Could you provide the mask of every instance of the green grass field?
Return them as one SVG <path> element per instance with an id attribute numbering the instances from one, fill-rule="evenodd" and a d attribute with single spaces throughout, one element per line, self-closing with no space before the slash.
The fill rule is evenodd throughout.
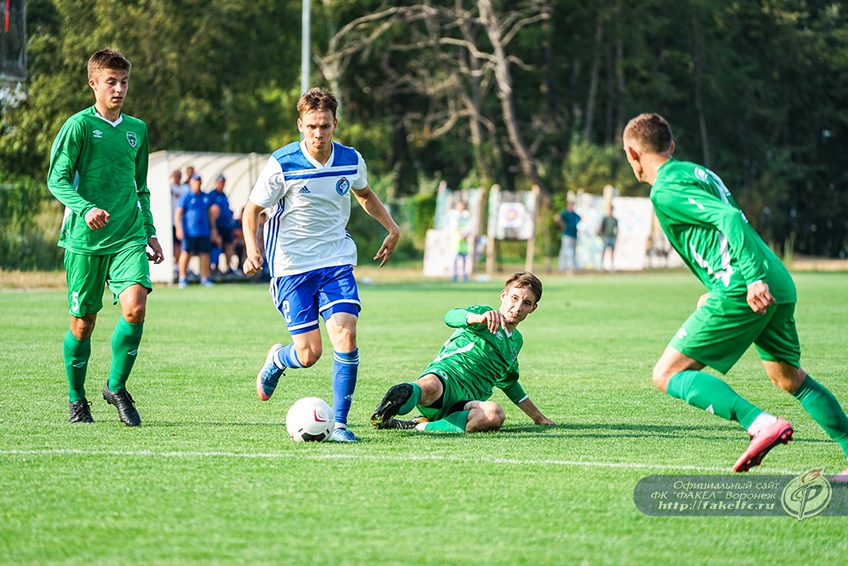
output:
<path id="1" fill-rule="evenodd" d="M 500 283 L 415 283 L 364 285 L 360 289 L 364 307 L 359 326 L 361 366 L 350 426 L 362 441 L 358 445 L 296 444 L 285 435 L 284 416 L 292 401 L 311 394 L 331 400 L 329 344 L 321 361 L 311 369 L 291 371 L 269 403 L 257 400 L 253 381 L 270 344 L 289 338 L 264 286 L 238 285 L 183 289 L 159 288 L 151 295 L 141 352 L 129 385 L 144 423 L 140 428 L 125 428 L 98 393 L 108 373 L 110 336 L 119 308 L 105 306 L 95 331 L 88 385 L 95 425 L 69 425 L 61 343 L 69 321 L 64 291 L 0 291 L 0 479 L 0 563 L 5 564 L 414 564 L 734 564 L 846 564 L 848 517 L 648 517 L 635 508 L 632 489 L 642 477 L 652 474 L 725 474 L 748 443 L 743 429 L 660 393 L 650 384 L 651 367 L 703 291 L 690 274 L 675 273 L 546 279 L 541 307 L 520 326 L 526 342 L 520 358 L 525 390 L 557 427 L 536 427 L 498 391 L 493 398 L 504 406 L 508 417 L 502 432 L 467 436 L 372 430 L 367 419 L 388 386 L 417 377 L 450 333 L 441 320 L 448 308 L 480 303 L 497 304 Z M 848 405 L 848 298 L 848 274 L 798 274 L 798 318 L 806 369 Z M 753 349 L 733 368 L 726 381 L 753 402 L 793 422 L 796 441 L 775 449 L 753 474 L 798 473 L 823 465 L 829 475 L 846 467 L 843 455 L 792 398 L 771 385 Z"/>

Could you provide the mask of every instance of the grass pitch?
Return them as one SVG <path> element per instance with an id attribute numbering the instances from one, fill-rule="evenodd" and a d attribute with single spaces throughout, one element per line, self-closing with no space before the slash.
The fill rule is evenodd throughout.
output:
<path id="1" fill-rule="evenodd" d="M 658 392 L 650 382 L 651 367 L 703 291 L 691 275 L 678 273 L 543 279 L 546 287 L 539 309 L 520 326 L 526 342 L 520 357 L 524 389 L 557 427 L 536 427 L 498 391 L 493 398 L 504 406 L 508 417 L 502 432 L 467 436 L 374 430 L 367 424 L 370 412 L 390 385 L 416 377 L 450 334 L 441 317 L 451 307 L 482 303 L 497 306 L 500 283 L 415 283 L 363 285 L 359 339 L 361 366 L 350 426 L 362 441 L 358 445 L 298 444 L 287 439 L 283 419 L 291 402 L 311 394 L 331 400 L 329 343 L 320 362 L 311 369 L 290 371 L 269 403 L 257 400 L 253 379 L 271 343 L 289 339 L 264 286 L 238 285 L 183 289 L 157 288 L 150 300 L 142 349 L 129 385 L 144 423 L 140 428 L 125 428 L 98 393 L 108 373 L 110 337 L 119 308 L 105 306 L 95 331 L 87 387 L 95 425 L 69 425 L 61 343 L 69 321 L 64 291 L 0 292 L 0 479 L 0 563 L 5 564 L 416 564 L 844 564 L 848 553 L 848 517 L 816 517 L 799 522 L 787 517 L 648 517 L 636 510 L 632 493 L 637 481 L 649 474 L 725 474 L 748 443 L 744 430 Z M 806 369 L 848 405 L 848 307 L 846 274 L 800 274 L 798 313 Z M 845 468 L 844 456 L 792 398 L 771 385 L 753 349 L 733 368 L 726 381 L 753 402 L 793 422 L 796 441 L 775 449 L 753 474 L 798 473 L 823 465 L 829 475 Z"/>

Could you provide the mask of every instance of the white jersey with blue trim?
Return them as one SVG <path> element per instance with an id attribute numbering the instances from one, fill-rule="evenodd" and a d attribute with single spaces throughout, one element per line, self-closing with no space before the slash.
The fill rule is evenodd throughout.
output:
<path id="1" fill-rule="evenodd" d="M 293 142 L 274 152 L 257 179 L 249 198 L 256 205 L 272 209 L 264 228 L 265 252 L 272 277 L 298 274 L 316 269 L 341 265 L 356 265 L 357 257 L 356 247 L 351 236 L 345 229 L 350 215 L 350 189 L 364 189 L 367 185 L 367 169 L 363 158 L 355 149 L 333 142 L 331 155 L 325 166 L 312 157 L 303 142 Z"/>

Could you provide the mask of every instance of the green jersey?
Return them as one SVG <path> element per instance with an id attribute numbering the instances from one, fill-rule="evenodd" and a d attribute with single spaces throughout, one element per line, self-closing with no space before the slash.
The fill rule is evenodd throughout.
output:
<path id="1" fill-rule="evenodd" d="M 484 401 L 492 396 L 494 387 L 502 389 L 509 399 L 516 404 L 524 400 L 527 396 L 518 381 L 519 375 L 518 355 L 523 345 L 523 338 L 516 328 L 510 334 L 503 328 L 499 328 L 496 334 L 492 334 L 485 324 L 467 324 L 466 320 L 468 313 L 481 314 L 495 309 L 484 304 L 463 309 L 454 309 L 445 314 L 445 325 L 457 329 L 441 348 L 438 356 L 428 367 L 425 374 L 438 368 L 448 373 L 451 379 L 459 380 L 475 400 Z"/>
<path id="2" fill-rule="evenodd" d="M 148 135 L 145 123 L 123 113 L 115 125 L 100 117 L 93 106 L 70 117 L 60 130 L 53 144 L 47 184 L 50 191 L 66 208 L 59 242 L 60 246 L 79 254 L 92 255 L 113 254 L 129 246 L 144 245 L 155 232 L 150 206 L 150 193 L 146 183 L 148 168 Z M 111 215 L 105 227 L 92 231 L 85 222 L 85 214 L 96 208 L 104 210 Z"/>
<path id="3" fill-rule="evenodd" d="M 658 220 L 671 244 L 691 270 L 710 291 L 744 301 L 747 296 L 747 287 L 757 282 L 764 282 L 777 303 L 795 303 L 797 297 L 795 287 L 790 274 L 777 257 L 754 230 L 722 181 L 715 173 L 694 163 L 679 161 L 672 158 L 660 167 L 650 195 Z"/>

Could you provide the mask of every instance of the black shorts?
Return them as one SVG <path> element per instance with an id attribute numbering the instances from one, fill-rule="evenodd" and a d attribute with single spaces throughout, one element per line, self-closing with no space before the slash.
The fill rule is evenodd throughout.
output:
<path id="1" fill-rule="evenodd" d="M 182 250 L 192 255 L 203 254 L 209 254 L 211 250 L 211 242 L 209 236 L 200 236 L 194 237 L 186 236 L 182 241 Z"/>
<path id="2" fill-rule="evenodd" d="M 226 228 L 218 227 L 217 230 L 220 237 L 222 246 L 233 242 L 232 233 L 232 228 Z"/>

